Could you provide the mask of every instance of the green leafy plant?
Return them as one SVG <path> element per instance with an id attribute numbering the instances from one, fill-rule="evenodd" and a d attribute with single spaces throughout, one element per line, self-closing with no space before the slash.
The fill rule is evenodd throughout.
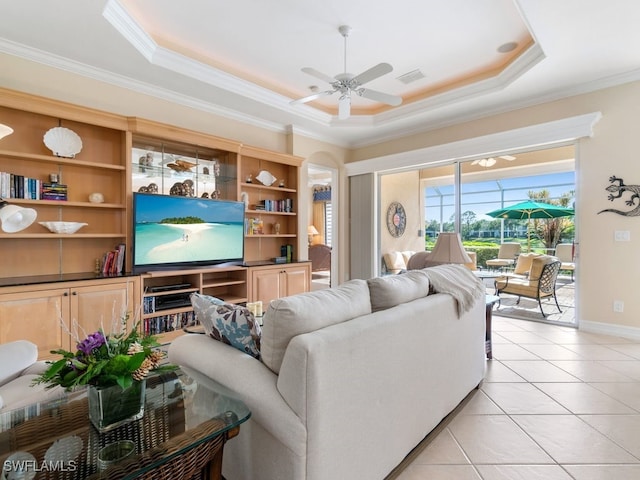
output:
<path id="1" fill-rule="evenodd" d="M 164 352 L 154 348 L 160 346 L 154 336 L 144 336 L 139 334 L 139 324 L 136 323 L 128 333 L 106 335 L 101 329 L 91 334 L 77 344 L 77 352 L 72 352 L 61 349 L 51 351 L 51 353 L 62 355 L 63 359 L 53 362 L 48 362 L 49 366 L 46 371 L 34 380 L 34 384 L 47 383 L 49 387 L 60 385 L 69 391 L 79 386 L 86 385 L 93 385 L 99 387 L 106 387 L 118 385 L 123 389 L 130 387 L 134 381 L 143 380 L 152 370 L 164 370 L 177 368 L 172 365 L 160 366 L 160 362 L 164 357 Z M 122 321 L 126 326 L 126 318 Z"/>

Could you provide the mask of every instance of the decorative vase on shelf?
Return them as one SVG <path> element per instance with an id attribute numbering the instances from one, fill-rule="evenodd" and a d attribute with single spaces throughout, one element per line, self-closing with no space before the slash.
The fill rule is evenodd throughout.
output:
<path id="1" fill-rule="evenodd" d="M 101 432 L 106 432 L 124 424 L 142 418 L 144 414 L 144 407 L 146 384 L 146 380 L 134 381 L 130 387 L 124 390 L 118 385 L 107 387 L 97 387 L 89 384 L 88 388 L 89 416 L 92 424 Z"/>

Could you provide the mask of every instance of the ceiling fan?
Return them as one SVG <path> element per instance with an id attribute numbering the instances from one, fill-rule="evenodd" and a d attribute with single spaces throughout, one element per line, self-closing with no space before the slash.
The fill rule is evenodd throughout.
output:
<path id="1" fill-rule="evenodd" d="M 291 101 L 291 105 L 310 102 L 321 97 L 339 93 L 338 116 L 341 120 L 349 117 L 351 112 L 351 98 L 353 94 L 372 100 L 394 106 L 402 104 L 402 97 L 392 95 L 362 87 L 366 83 L 378 78 L 392 71 L 392 66 L 387 63 L 381 63 L 355 76 L 346 72 L 347 60 L 347 39 L 352 29 L 344 24 L 337 29 L 344 38 L 344 73 L 331 77 L 310 67 L 303 67 L 302 71 L 330 84 L 333 89 L 315 93 L 306 97 Z"/>
<path id="2" fill-rule="evenodd" d="M 470 164 L 474 165 L 478 164 L 483 167 L 487 168 L 492 166 L 496 164 L 496 159 L 492 157 L 487 158 L 477 159 Z M 508 155 L 506 155 L 497 157 L 508 161 L 512 161 L 516 159 L 516 157 L 514 156 Z"/>

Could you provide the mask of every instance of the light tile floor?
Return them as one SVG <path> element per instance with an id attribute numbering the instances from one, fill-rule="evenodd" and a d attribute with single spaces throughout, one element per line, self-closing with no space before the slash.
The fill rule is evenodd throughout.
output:
<path id="1" fill-rule="evenodd" d="M 496 316 L 494 312 L 493 323 L 493 360 L 488 360 L 485 380 L 470 400 L 448 424 L 396 478 L 402 480 L 622 480 L 640 479 L 640 343 L 626 339 L 583 332 L 573 328 Z"/>

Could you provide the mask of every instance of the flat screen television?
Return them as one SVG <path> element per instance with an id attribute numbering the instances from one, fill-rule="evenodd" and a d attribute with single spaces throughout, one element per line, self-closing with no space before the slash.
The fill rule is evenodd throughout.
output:
<path id="1" fill-rule="evenodd" d="M 224 264 L 242 264 L 244 254 L 244 220 L 245 206 L 243 202 L 141 193 L 133 193 L 133 270 L 137 273 L 155 270 L 174 269 Z"/>

